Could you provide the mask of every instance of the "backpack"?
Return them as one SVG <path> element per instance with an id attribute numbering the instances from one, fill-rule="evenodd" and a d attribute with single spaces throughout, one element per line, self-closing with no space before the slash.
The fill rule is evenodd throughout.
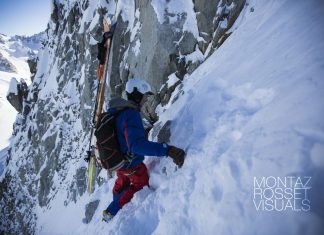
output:
<path id="1" fill-rule="evenodd" d="M 94 133 L 97 139 L 97 148 L 99 153 L 99 157 L 102 167 L 110 171 L 114 171 L 120 169 L 126 162 L 124 154 L 120 150 L 120 144 L 119 146 L 116 130 L 116 119 L 119 113 L 121 113 L 123 110 L 115 114 L 106 113 L 102 113 L 99 118 L 98 124 Z"/>

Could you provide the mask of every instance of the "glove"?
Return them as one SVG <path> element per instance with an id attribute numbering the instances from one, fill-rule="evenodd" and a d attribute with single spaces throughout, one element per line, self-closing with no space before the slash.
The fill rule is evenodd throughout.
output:
<path id="1" fill-rule="evenodd" d="M 114 32 L 114 31 L 116 27 L 116 23 L 112 25 L 111 24 L 110 30 L 109 32 L 105 32 L 103 35 L 102 40 L 100 43 L 97 43 L 98 51 L 97 57 L 99 61 L 100 64 L 103 65 L 105 61 L 105 53 L 107 49 L 104 45 L 108 39 L 112 39 Z"/>
<path id="2" fill-rule="evenodd" d="M 99 43 L 97 43 L 98 51 L 97 57 L 99 61 L 100 64 L 103 65 L 105 61 L 105 53 L 107 49 L 105 47 L 105 43 L 107 40 L 108 39 L 112 39 L 113 33 L 113 32 L 109 31 L 111 32 L 105 32 L 103 35 L 102 41 Z"/>
<path id="3" fill-rule="evenodd" d="M 85 158 L 83 159 L 88 163 L 89 163 L 91 155 L 91 151 L 87 151 L 87 154 Z"/>
<path id="4" fill-rule="evenodd" d="M 103 65 L 105 61 L 105 50 L 104 43 L 99 43 L 97 44 L 98 50 L 98 52 L 97 57 L 99 61 L 100 64 Z"/>
<path id="5" fill-rule="evenodd" d="M 111 31 L 107 32 L 106 31 L 103 35 L 103 39 L 102 42 L 103 44 L 107 41 L 106 40 L 110 38 L 111 40 L 113 36 L 113 32 Z"/>
<path id="6" fill-rule="evenodd" d="M 184 158 L 185 154 L 184 150 L 181 149 L 174 146 L 169 146 L 167 153 L 167 155 L 171 158 L 172 158 L 174 163 L 181 168 L 184 162 Z"/>
<path id="7" fill-rule="evenodd" d="M 88 164 L 90 160 L 90 157 L 87 156 L 87 157 L 84 158 L 84 159 Z"/>

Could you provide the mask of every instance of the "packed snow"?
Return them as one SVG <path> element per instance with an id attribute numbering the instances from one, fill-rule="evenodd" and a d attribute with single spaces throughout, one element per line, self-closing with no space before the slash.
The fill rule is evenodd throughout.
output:
<path id="1" fill-rule="evenodd" d="M 169 158 L 146 157 L 146 161 L 150 174 L 150 186 L 135 194 L 134 198 L 108 224 L 101 221 L 101 211 L 106 208 L 112 198 L 111 191 L 115 178 L 95 190 L 92 195 L 83 195 L 74 203 L 65 204 L 68 192 L 62 188 L 46 208 L 38 208 L 38 234 L 239 234 L 321 234 L 324 230 L 324 205 L 322 201 L 324 172 L 324 125 L 322 117 L 324 113 L 323 93 L 324 87 L 324 28 L 322 24 L 324 17 L 324 4 L 317 0 L 301 1 L 284 0 L 280 1 L 252 0 L 245 7 L 240 17 L 232 28 L 232 34 L 217 51 L 202 64 L 195 72 L 185 77 L 182 85 L 177 87 L 169 103 L 164 107 L 158 109 L 161 123 L 171 119 L 171 143 L 185 149 L 187 154 L 184 166 L 178 170 Z M 255 180 L 263 177 L 283 178 L 288 177 L 293 180 L 310 177 L 310 187 L 306 198 L 310 210 L 287 206 L 284 210 L 274 211 L 258 210 L 254 200 Z M 100 203 L 90 223 L 84 222 L 86 204 L 99 199 Z M 81 166 L 87 166 L 81 158 L 78 163 L 74 158 L 74 164 L 70 164 L 69 175 Z M 158 18 L 163 21 L 161 13 L 157 8 Z M 153 1 L 156 9 L 161 1 Z M 105 177 L 103 170 L 100 176 Z"/>

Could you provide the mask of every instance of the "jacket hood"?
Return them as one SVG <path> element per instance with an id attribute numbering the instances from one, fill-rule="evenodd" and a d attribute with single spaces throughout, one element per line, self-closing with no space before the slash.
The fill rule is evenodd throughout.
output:
<path id="1" fill-rule="evenodd" d="M 115 109 L 117 110 L 127 108 L 132 108 L 137 110 L 140 108 L 134 102 L 126 100 L 122 98 L 118 97 L 113 97 L 112 99 L 108 101 L 108 109 Z"/>

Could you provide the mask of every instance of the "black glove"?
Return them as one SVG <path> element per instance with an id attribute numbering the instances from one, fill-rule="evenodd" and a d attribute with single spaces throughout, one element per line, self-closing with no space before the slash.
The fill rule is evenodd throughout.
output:
<path id="1" fill-rule="evenodd" d="M 105 48 L 105 44 L 108 39 L 112 39 L 114 32 L 114 31 L 116 27 L 116 23 L 112 25 L 111 24 L 110 30 L 109 32 L 105 32 L 102 37 L 102 41 L 99 43 L 97 43 L 98 51 L 97 57 L 99 61 L 99 62 L 102 66 L 105 62 L 105 55 L 107 48 Z"/>
<path id="2" fill-rule="evenodd" d="M 113 32 L 109 31 L 111 32 L 106 32 L 103 34 L 103 38 L 101 42 L 99 43 L 97 43 L 98 51 L 97 57 L 98 59 L 100 64 L 103 65 L 105 61 L 105 55 L 107 48 L 105 48 L 105 44 L 107 40 L 108 39 L 110 38 L 111 39 L 113 35 Z"/>
<path id="3" fill-rule="evenodd" d="M 103 65 L 105 61 L 105 50 L 106 50 L 104 46 L 104 43 L 99 43 L 97 44 L 98 48 L 98 52 L 97 57 L 99 61 L 100 64 Z"/>
<path id="4" fill-rule="evenodd" d="M 103 35 L 102 43 L 104 44 L 106 41 L 106 40 L 110 38 L 111 40 L 113 36 L 113 32 L 111 31 L 108 32 L 105 32 Z"/>
<path id="5" fill-rule="evenodd" d="M 85 158 L 83 159 L 88 163 L 89 163 L 91 155 L 91 151 L 87 151 L 87 154 Z"/>
<path id="6" fill-rule="evenodd" d="M 90 158 L 86 156 L 84 159 L 88 164 L 90 160 Z"/>
<path id="7" fill-rule="evenodd" d="M 167 153 L 167 155 L 173 159 L 173 161 L 177 166 L 182 167 L 182 166 L 184 162 L 184 158 L 185 154 L 184 150 L 181 149 L 174 146 L 169 146 Z"/>

